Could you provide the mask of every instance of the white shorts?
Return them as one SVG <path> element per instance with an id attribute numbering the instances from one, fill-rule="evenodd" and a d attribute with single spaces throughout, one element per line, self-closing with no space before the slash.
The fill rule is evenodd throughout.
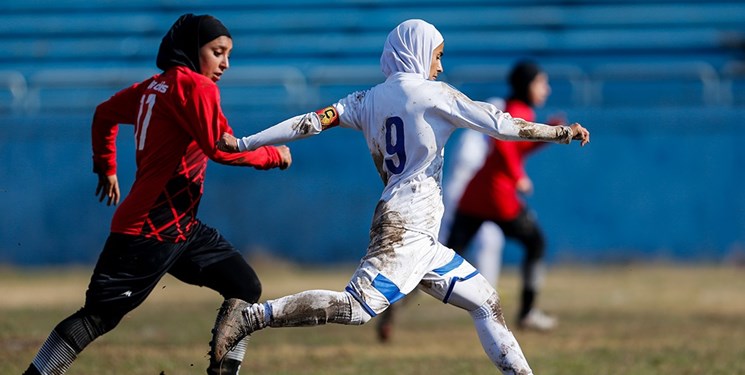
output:
<path id="1" fill-rule="evenodd" d="M 418 286 L 422 290 L 446 303 L 456 282 L 469 279 L 478 275 L 478 271 L 469 263 L 451 249 L 444 246 L 430 235 L 395 227 L 387 227 L 372 236 L 367 252 L 346 288 L 362 305 L 365 310 L 373 317 L 382 312 L 391 304 L 402 298 Z"/>

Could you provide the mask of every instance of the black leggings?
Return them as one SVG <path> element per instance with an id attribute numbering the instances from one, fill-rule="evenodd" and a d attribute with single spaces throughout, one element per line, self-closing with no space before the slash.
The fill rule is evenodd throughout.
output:
<path id="1" fill-rule="evenodd" d="M 534 215 L 528 209 L 523 209 L 517 217 L 513 220 L 489 220 L 457 212 L 454 219 L 446 245 L 462 255 L 466 248 L 481 226 L 486 221 L 491 221 L 495 223 L 500 227 L 506 238 L 514 239 L 521 243 L 526 252 L 525 257 L 525 262 L 542 259 L 545 251 L 545 241 L 542 232 Z"/>
<path id="2" fill-rule="evenodd" d="M 258 301 L 261 295 L 261 284 L 256 273 L 239 252 L 214 229 L 200 223 L 192 232 L 187 241 L 180 243 L 164 243 L 149 239 L 112 233 L 106 243 L 94 270 L 86 295 L 86 302 L 82 309 L 59 323 L 55 328 L 58 334 L 79 352 L 96 338 L 115 328 L 125 315 L 140 305 L 152 291 L 162 277 L 167 273 L 188 284 L 207 287 L 216 291 L 226 298 L 239 298 L 253 303 Z"/>
<path id="3" fill-rule="evenodd" d="M 523 209 L 515 219 L 506 221 L 498 220 L 489 220 L 496 223 L 501 229 L 505 237 L 519 241 L 525 251 L 522 267 L 522 278 L 524 289 L 534 292 L 538 287 L 540 277 L 542 273 L 538 268 L 545 255 L 545 242 L 543 234 L 534 215 L 527 209 Z M 462 256 L 470 242 L 486 219 L 481 218 L 457 212 L 454 219 L 446 245 Z"/>

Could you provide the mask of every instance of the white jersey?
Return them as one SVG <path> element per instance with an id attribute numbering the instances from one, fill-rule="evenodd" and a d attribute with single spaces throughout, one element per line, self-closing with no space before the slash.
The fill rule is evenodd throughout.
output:
<path id="1" fill-rule="evenodd" d="M 444 83 L 422 79 L 420 75 L 408 73 L 395 73 L 384 82 L 366 91 L 352 94 L 338 102 L 335 106 L 340 114 L 340 125 L 362 131 L 378 171 L 385 185 L 375 217 L 388 216 L 399 217 L 402 221 L 389 223 L 425 233 L 437 239 L 443 212 L 442 189 L 442 176 L 444 147 L 452 133 L 458 128 L 470 128 L 493 137 L 509 140 L 522 139 L 519 134 L 522 128 L 517 126 L 510 115 L 497 110 L 493 105 L 472 101 L 456 89 Z"/>
<path id="2" fill-rule="evenodd" d="M 489 136 L 505 140 L 537 140 L 570 143 L 572 134 L 571 128 L 564 126 L 552 126 L 530 123 L 520 119 L 515 119 L 488 103 L 473 101 L 456 89 L 445 83 L 423 79 L 421 75 L 400 72 L 390 75 L 386 81 L 368 90 L 353 93 L 332 105 L 338 113 L 340 126 L 362 131 L 379 174 L 385 185 L 375 215 L 373 226 L 381 219 L 386 225 L 397 226 L 427 234 L 437 240 L 443 212 L 442 189 L 442 177 L 444 146 L 456 128 L 469 128 Z M 284 143 L 320 133 L 326 124 L 315 111 L 291 118 L 263 131 L 238 140 L 239 150 L 251 150 L 263 145 Z"/>

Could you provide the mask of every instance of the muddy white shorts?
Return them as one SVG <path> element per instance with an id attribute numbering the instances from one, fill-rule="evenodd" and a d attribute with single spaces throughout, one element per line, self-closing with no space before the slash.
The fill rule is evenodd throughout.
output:
<path id="1" fill-rule="evenodd" d="M 365 310 L 373 317 L 385 310 L 389 305 L 399 300 L 417 287 L 446 303 L 456 283 L 470 279 L 479 274 L 475 268 L 452 250 L 441 244 L 430 235 L 398 227 L 386 226 L 373 231 L 366 255 L 355 272 L 346 288 L 362 305 Z"/>

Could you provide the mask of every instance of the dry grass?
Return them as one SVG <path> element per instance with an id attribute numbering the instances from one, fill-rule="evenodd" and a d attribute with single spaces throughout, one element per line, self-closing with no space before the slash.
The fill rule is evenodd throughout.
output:
<path id="1" fill-rule="evenodd" d="M 724 374 L 745 374 L 745 273 L 736 267 L 652 265 L 628 265 L 609 267 L 559 267 L 551 268 L 540 306 L 561 316 L 560 328 L 549 334 L 515 331 L 536 374 Z M 257 333 L 252 340 L 242 374 L 472 374 L 497 373 L 483 353 L 468 315 L 420 293 L 400 313 L 393 342 L 385 346 L 376 342 L 373 323 L 358 328 L 333 325 L 315 328 L 271 329 Z M 117 329 L 92 343 L 73 366 L 69 374 L 204 374 L 209 333 L 220 298 L 212 291 L 183 284 L 167 276 L 143 305 L 128 316 Z M 18 270 L 7 268 L 0 273 L 0 374 L 21 374 L 51 329 L 57 322 L 80 307 L 91 268 L 73 269 Z M 354 266 L 329 270 L 307 269 L 259 259 L 253 263 L 264 281 L 266 299 L 310 288 L 341 290 Z M 514 269 L 505 271 L 499 288 L 509 324 L 513 321 L 519 283 Z"/>

